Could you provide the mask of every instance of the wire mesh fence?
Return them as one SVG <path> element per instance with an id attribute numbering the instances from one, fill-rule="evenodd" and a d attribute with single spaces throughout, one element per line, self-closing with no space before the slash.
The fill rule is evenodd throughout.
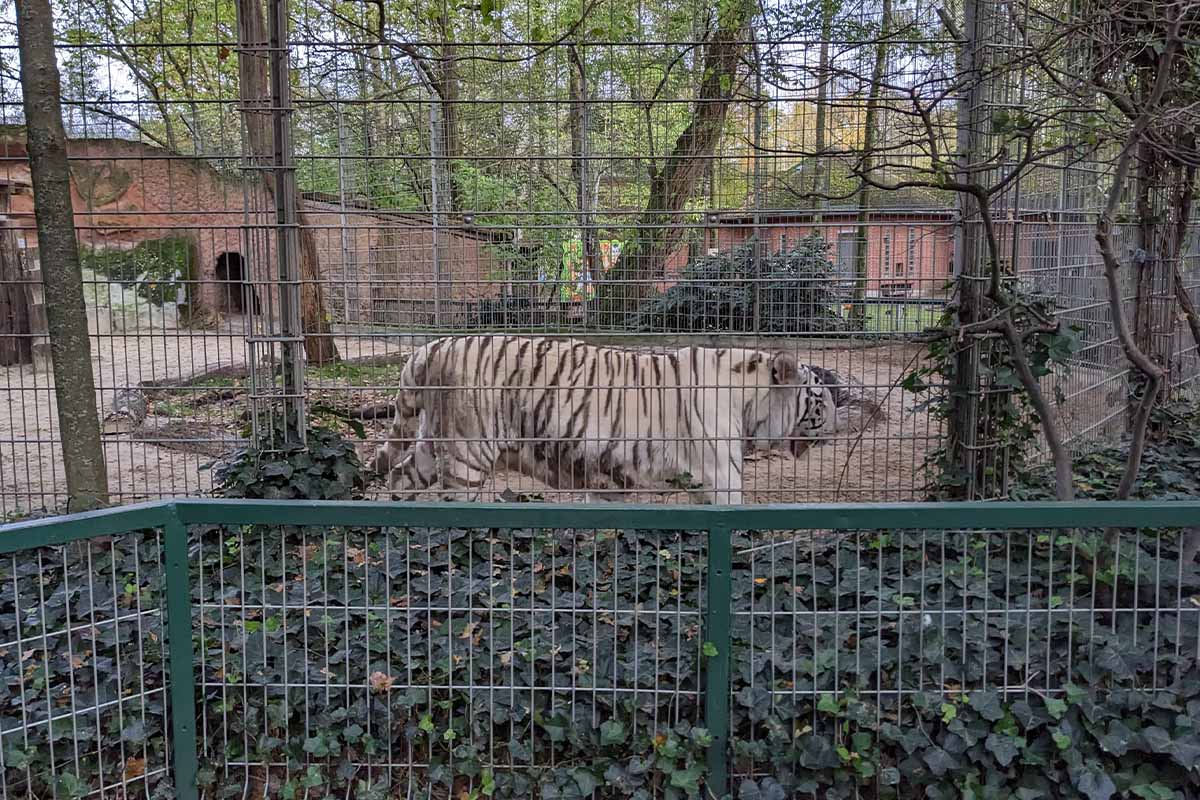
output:
<path id="1" fill-rule="evenodd" d="M 1020 507 L 1013 504 L 717 510 L 605 510 L 523 505 L 426 507 L 202 502 L 105 517 L 12 526 L 0 582 L 4 706 L 0 795 L 7 797 L 189 797 L 190 774 L 204 797 L 324 795 L 363 797 L 525 796 L 664 797 L 837 794 L 882 797 L 960 790 L 962 783 L 1003 793 L 1016 787 L 1066 797 L 1095 772 L 1130 784 L 1195 789 L 1192 725 L 1200 637 L 1196 542 L 1170 526 L 1196 523 L 1195 503 Z M 180 725 L 197 744 L 198 756 L 181 755 Z M 180 618 L 165 595 L 187 584 Z M 169 563 L 172 544 L 187 554 L 182 570 Z M 1147 525 L 1114 533 L 1084 525 Z M 196 693 L 180 703 L 178 681 Z"/>
<path id="2" fill-rule="evenodd" d="M 958 194 L 925 186 L 888 190 L 863 182 L 867 176 L 887 184 L 927 169 L 932 157 L 918 121 L 932 119 L 940 149 L 957 133 L 996 138 L 992 116 L 1027 102 L 1065 120 L 1064 100 L 1020 70 L 1041 14 L 1003 3 L 976 2 L 980 29 L 961 33 L 924 0 L 841 5 L 803 12 L 766 3 L 718 21 L 702 3 L 635 9 L 615 0 L 576 9 L 527 3 L 490 10 L 329 5 L 319 0 L 198 6 L 165 0 L 138 7 L 65 1 L 56 5 L 78 232 L 83 247 L 96 376 L 115 500 L 201 495 L 212 485 L 206 466 L 274 423 L 270 410 L 285 399 L 363 421 L 365 457 L 387 438 L 389 410 L 406 357 L 432 337 L 479 332 L 568 335 L 595 343 L 667 350 L 691 345 L 758 348 L 829 370 L 877 408 L 858 430 L 841 431 L 797 459 L 783 453 L 770 469 L 749 464 L 752 500 L 912 499 L 923 494 L 925 454 L 945 442 L 940 422 L 897 384 L 924 356 L 917 335 L 937 323 L 957 281 L 976 279 L 986 259 L 963 243 L 981 230 Z M 1122 432 L 1128 370 L 1114 341 L 1091 231 L 1109 164 L 1045 158 L 995 197 L 1004 269 L 1050 299 L 1062 318 L 1084 329 L 1070 375 L 1057 375 L 1069 440 L 1084 447 Z M 20 343 L 5 370 L 0 505 L 7 514 L 60 504 L 64 486 L 37 300 L 36 248 L 11 27 L 0 45 L 5 215 L 0 286 L 33 317 L 13 320 L 5 340 Z M 1156 334 L 1182 385 L 1196 375 L 1195 343 L 1169 324 Z M 974 47 L 1002 77 L 970 82 L 955 58 Z M 567 498 L 552 487 L 502 475 L 487 488 Z M 1180 259 L 1189 291 L 1196 292 L 1196 247 L 1190 239 Z M 1175 318 L 1168 288 L 1154 288 L 1161 320 Z M 993 160 L 998 182 L 1018 163 L 1011 152 Z"/>

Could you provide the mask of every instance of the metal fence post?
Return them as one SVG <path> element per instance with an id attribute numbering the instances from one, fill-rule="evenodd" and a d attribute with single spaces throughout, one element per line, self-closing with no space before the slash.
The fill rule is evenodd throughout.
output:
<path id="1" fill-rule="evenodd" d="M 168 662 L 167 671 L 169 684 L 174 782 L 178 800 L 198 800 L 197 774 L 198 767 L 195 682 L 188 562 L 188 533 L 175 508 L 171 505 L 164 524 Z"/>
<path id="2" fill-rule="evenodd" d="M 708 775 L 706 784 L 711 796 L 722 799 L 727 793 L 727 772 L 729 736 L 731 619 L 732 559 L 731 531 L 725 524 L 715 523 L 708 530 L 707 559 L 707 586 L 705 628 L 705 649 L 712 654 L 705 661 L 705 722 L 712 737 L 707 754 Z"/>

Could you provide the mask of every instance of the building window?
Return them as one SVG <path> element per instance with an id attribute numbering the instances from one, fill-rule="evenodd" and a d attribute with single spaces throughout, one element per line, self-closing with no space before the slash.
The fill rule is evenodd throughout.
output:
<path id="1" fill-rule="evenodd" d="M 837 239 L 838 245 L 836 266 L 839 279 L 843 281 L 852 281 L 855 276 L 855 263 L 857 252 L 857 236 L 855 232 L 839 232 Z"/>
<path id="2" fill-rule="evenodd" d="M 882 241 L 882 262 L 885 275 L 891 275 L 892 244 L 890 235 L 884 235 Z"/>
<path id="3" fill-rule="evenodd" d="M 912 274 L 916 267 L 917 249 L 917 239 L 913 228 L 909 227 L 907 231 L 907 256 L 906 261 L 909 274 Z"/>

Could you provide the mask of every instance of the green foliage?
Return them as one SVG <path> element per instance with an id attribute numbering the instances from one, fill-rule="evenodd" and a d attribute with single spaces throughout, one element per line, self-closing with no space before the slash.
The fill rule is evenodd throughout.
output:
<path id="1" fill-rule="evenodd" d="M 364 486 L 363 469 L 353 442 L 336 429 L 315 424 L 309 426 L 304 444 L 289 440 L 284 434 L 285 427 L 278 419 L 267 437 L 257 444 L 238 451 L 214 469 L 214 492 L 222 497 L 258 499 L 313 499 L 336 500 L 357 498 Z"/>
<path id="2" fill-rule="evenodd" d="M 705 791 L 703 665 L 717 651 L 703 636 L 705 537 L 690 532 L 268 528 L 193 529 L 190 561 L 205 796 L 242 796 L 241 781 L 222 779 L 225 762 L 285 763 L 290 769 L 272 797 L 389 797 L 406 788 L 416 795 L 563 798 L 697 798 Z M 1198 634 L 1194 613 L 1178 611 L 1178 600 L 1200 594 L 1200 564 L 1180 561 L 1174 535 L 1128 535 L 1111 551 L 1099 531 L 920 532 L 864 532 L 809 543 L 739 532 L 734 538 L 730 757 L 739 799 L 815 794 L 820 797 L 1190 797 L 1200 790 Z M 166 713 L 160 695 L 139 696 L 164 686 L 162 549 L 156 533 L 124 535 L 103 544 L 51 548 L 0 564 L 0 635 L 19 642 L 22 630 L 73 631 L 0 653 L 4 708 L 24 710 L 2 720 L 9 791 L 35 797 L 67 774 L 78 788 L 145 770 L 146 794 L 164 789 Z M 48 698 L 77 698 L 51 745 L 45 720 Z M 389 758 L 428 766 L 402 771 L 399 785 L 364 765 Z M 73 761 L 72 738 L 103 758 Z M 98 715 L 89 708 L 93 697 L 123 699 Z"/>
<path id="3" fill-rule="evenodd" d="M 175 237 L 141 242 L 130 250 L 82 248 L 80 252 L 81 266 L 122 285 L 135 288 L 137 295 L 155 305 L 174 304 L 180 290 L 194 279 L 195 246 L 189 238 Z"/>
<path id="4" fill-rule="evenodd" d="M 1192 650 L 1199 641 L 1168 593 L 1187 597 L 1200 589 L 1200 564 L 1180 559 L 1178 538 L 1172 533 L 1123 537 L 1114 553 L 1100 531 L 889 534 L 848 539 L 829 558 L 775 548 L 750 573 L 771 576 L 768 581 L 734 584 L 745 595 L 735 612 L 735 680 L 743 687 L 735 705 L 734 754 L 740 765 L 770 776 L 742 788 L 742 796 L 813 794 L 820 797 L 985 797 L 1104 798 L 1168 786 L 1191 797 L 1200 787 L 1194 761 L 1200 753 L 1200 733 L 1192 723 L 1200 707 L 1200 676 Z M 1154 629 L 1170 628 L 1170 637 L 1155 639 Z M 1002 608 L 1018 610 L 1018 615 L 988 614 Z M 1137 613 L 1103 610 L 1139 607 Z M 1177 642 L 1188 654 L 1177 659 Z"/>
<path id="5" fill-rule="evenodd" d="M 835 331 L 845 329 L 840 313 L 833 266 L 829 259 L 829 246 L 820 235 L 815 234 L 797 242 L 794 248 L 756 259 L 754 242 L 737 247 L 733 252 L 703 257 L 688 265 L 677 282 L 660 295 L 645 302 L 639 310 L 634 324 L 639 330 L 665 331 L 756 331 L 786 333 Z"/>
<path id="6" fill-rule="evenodd" d="M 1132 489 L 1131 499 L 1160 500 L 1193 499 L 1200 495 L 1200 404 L 1188 398 L 1181 398 L 1156 408 L 1152 413 L 1149 433 L 1138 478 Z M 1120 483 L 1128 457 L 1128 442 L 1100 448 L 1076 457 L 1073 466 L 1075 489 L 1080 498 L 1101 500 L 1111 499 Z M 1011 495 L 1015 500 L 1045 500 L 1054 498 L 1053 474 L 1046 467 L 1034 471 L 1015 487 Z"/>
<path id="7" fill-rule="evenodd" d="M 983 390 L 980 399 L 980 438 L 993 443 L 1005 456 L 1001 460 L 982 459 L 975 476 L 968 475 L 952 442 L 945 441 L 929 452 L 924 461 L 930 477 L 928 492 L 936 499 L 958 499 L 972 478 L 976 486 L 1009 487 L 1029 476 L 1041 424 L 1020 381 L 1010 347 L 1002 338 L 990 337 L 981 345 L 977 387 L 969 387 L 973 391 Z M 914 410 L 928 412 L 932 418 L 946 425 L 960 403 L 966 402 L 968 389 L 959 375 L 959 359 L 972 345 L 972 337 L 957 336 L 958 324 L 954 307 L 947 307 L 937 326 L 948 333 L 930 342 L 924 362 L 903 377 L 901 388 L 922 398 Z M 1056 332 L 1032 332 L 1023 338 L 1031 372 L 1040 379 L 1053 374 L 1066 375 L 1070 360 L 1080 347 L 1080 329 L 1061 325 Z M 1020 301 L 1044 318 L 1053 313 L 1043 300 L 1024 299 Z M 1020 331 L 1029 320 L 1028 312 L 1014 312 L 1014 323 Z M 1054 386 L 1054 401 L 1063 401 L 1061 390 Z"/>

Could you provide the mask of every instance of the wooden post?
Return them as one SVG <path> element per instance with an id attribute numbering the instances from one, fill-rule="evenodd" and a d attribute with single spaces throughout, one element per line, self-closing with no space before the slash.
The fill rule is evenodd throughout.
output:
<path id="1" fill-rule="evenodd" d="M 26 282 L 28 278 L 23 271 L 19 247 L 24 244 L 10 217 L 12 196 L 27 189 L 29 185 L 5 179 L 0 179 L 0 366 L 33 363 L 30 321 L 30 312 Z"/>
<path id="2" fill-rule="evenodd" d="M 23 239 L 18 244 L 24 284 L 25 298 L 29 311 L 29 321 L 31 337 L 31 360 L 36 373 L 50 373 L 53 369 L 48 319 L 46 311 L 45 295 L 37 248 L 25 248 Z"/>

